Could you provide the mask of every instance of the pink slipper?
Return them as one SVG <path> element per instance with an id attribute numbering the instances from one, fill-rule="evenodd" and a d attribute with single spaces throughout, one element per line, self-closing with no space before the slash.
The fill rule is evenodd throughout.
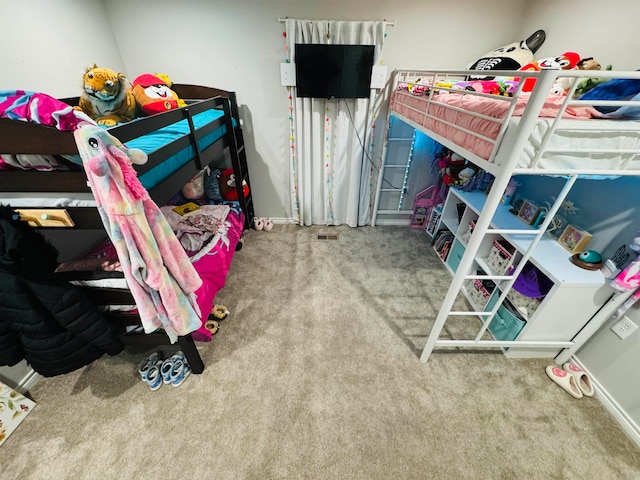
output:
<path id="1" fill-rule="evenodd" d="M 263 227 L 264 231 L 271 231 L 273 227 L 273 223 L 271 219 L 270 218 L 266 218 L 264 219 L 263 220 Z"/>
<path id="2" fill-rule="evenodd" d="M 587 373 L 580 367 L 570 362 L 568 362 L 563 365 L 564 372 L 565 371 L 575 378 L 577 384 L 583 395 L 590 397 L 594 395 L 595 390 Z"/>
<path id="3" fill-rule="evenodd" d="M 263 230 L 264 222 L 263 224 L 263 219 L 261 218 L 254 217 L 254 226 L 255 230 Z"/>
<path id="4" fill-rule="evenodd" d="M 575 377 L 556 365 L 549 365 L 545 370 L 548 377 L 572 396 L 576 398 L 582 398 L 583 394 L 578 385 Z"/>

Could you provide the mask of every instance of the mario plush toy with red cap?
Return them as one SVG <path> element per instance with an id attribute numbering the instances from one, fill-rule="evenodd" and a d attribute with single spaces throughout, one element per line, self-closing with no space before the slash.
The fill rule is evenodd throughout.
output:
<path id="1" fill-rule="evenodd" d="M 145 114 L 150 115 L 160 113 L 180 107 L 181 101 L 176 93 L 172 90 L 166 80 L 158 76 L 150 74 L 142 74 L 133 80 L 132 84 L 134 97 L 138 106 Z"/>

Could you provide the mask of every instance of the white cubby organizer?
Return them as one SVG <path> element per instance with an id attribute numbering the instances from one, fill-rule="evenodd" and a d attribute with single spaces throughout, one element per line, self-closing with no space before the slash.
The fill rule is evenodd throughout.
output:
<path id="1" fill-rule="evenodd" d="M 525 342 L 529 341 L 570 342 L 612 293 L 600 271 L 590 271 L 579 268 L 570 262 L 570 254 L 556 240 L 543 235 L 526 260 L 551 282 L 552 287 L 540 302 L 528 310 L 514 306 L 506 297 L 514 292 L 511 288 L 514 280 L 510 272 L 520 264 L 535 237 L 535 229 L 509 211 L 511 206 L 499 205 L 492 218 L 489 229 L 483 237 L 461 290 L 476 314 L 484 321 L 489 317 L 487 329 L 496 340 Z M 454 276 L 470 239 L 469 227 L 476 224 L 488 196 L 482 191 L 463 191 L 451 188 L 448 193 L 437 228 L 434 245 L 445 267 Z M 533 357 L 554 358 L 561 350 L 558 346 L 510 349 L 506 345 L 503 349 L 506 356 L 525 358 Z M 500 244 L 508 253 L 496 263 L 496 244 Z M 436 240 L 440 237 L 452 238 L 445 252 Z M 497 287 L 488 292 L 492 283 Z"/>

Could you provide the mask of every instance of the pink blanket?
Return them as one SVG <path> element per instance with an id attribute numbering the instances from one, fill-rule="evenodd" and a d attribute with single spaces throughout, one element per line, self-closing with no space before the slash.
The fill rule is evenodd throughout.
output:
<path id="1" fill-rule="evenodd" d="M 474 95 L 451 93 L 441 93 L 434 96 L 429 108 L 429 114 L 486 137 L 495 140 L 498 136 L 500 129 L 500 124 L 462 112 L 447 107 L 453 106 L 478 113 L 498 119 L 506 118 L 510 103 L 499 98 L 491 98 Z M 489 158 L 493 148 L 493 144 L 476 136 L 432 118 L 425 116 L 428 104 L 428 96 L 417 96 L 401 91 L 395 91 L 392 96 L 391 103 L 391 110 L 400 114 L 421 125 L 437 134 L 474 153 L 485 160 Z M 569 106 L 563 114 L 563 118 L 585 119 L 603 117 L 598 111 L 591 107 L 581 107 Z M 550 95 L 547 99 L 540 113 L 539 117 L 555 118 L 566 97 Z M 518 97 L 513 115 L 517 117 L 523 115 L 530 96 L 530 92 L 524 92 Z"/>
<path id="2" fill-rule="evenodd" d="M 225 220 L 227 227 L 225 234 L 220 236 L 213 246 L 207 245 L 207 252 L 192 264 L 202 280 L 202 284 L 195 292 L 196 300 L 201 313 L 201 327 L 191 333 L 195 341 L 208 342 L 212 340 L 212 333 L 204 326 L 213 307 L 217 293 L 224 287 L 227 274 L 231 265 L 236 246 L 243 232 L 244 218 L 243 214 L 238 212 L 236 208 L 232 208 Z M 94 268 L 105 261 L 117 260 L 117 254 L 113 245 L 110 241 L 105 241 L 94 248 L 86 255 L 86 259 L 100 259 L 98 264 L 91 266 Z M 73 268 L 79 270 L 87 269 L 86 266 Z M 83 264 L 88 262 L 76 262 Z M 134 310 L 130 313 L 138 313 Z M 192 257 L 198 255 L 194 253 Z"/>
<path id="3" fill-rule="evenodd" d="M 192 334 L 193 340 L 206 342 L 210 341 L 212 336 L 210 331 L 204 326 L 213 306 L 217 292 L 224 287 L 228 271 L 231 265 L 236 246 L 243 231 L 244 218 L 242 214 L 238 214 L 232 211 L 227 217 L 229 228 L 225 239 L 221 239 L 213 249 L 192 264 L 203 281 L 202 286 L 195 292 L 202 315 L 202 326 Z"/>

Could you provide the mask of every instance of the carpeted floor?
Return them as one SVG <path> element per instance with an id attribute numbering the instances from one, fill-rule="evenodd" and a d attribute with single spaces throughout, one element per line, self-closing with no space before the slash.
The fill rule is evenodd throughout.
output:
<path id="1" fill-rule="evenodd" d="M 9 479 L 331 479 L 640 479 L 640 449 L 629 439 L 596 398 L 573 399 L 544 375 L 545 360 L 507 360 L 500 352 L 436 351 L 426 365 L 417 359 L 450 279 L 421 232 L 406 228 L 301 227 L 276 225 L 272 232 L 249 231 L 244 248 L 236 253 L 226 285 L 216 300 L 232 310 L 211 343 L 198 344 L 207 368 L 201 376 L 191 375 L 179 389 L 166 385 L 154 393 L 137 376 L 137 365 L 149 352 L 126 351 L 117 357 L 105 357 L 83 369 L 64 376 L 41 380 L 30 393 L 38 405 L 0 449 L 0 479 Z M 457 336 L 478 327 L 476 319 L 462 318 L 446 327 Z M 317 234 L 338 234 L 338 240 L 317 240 Z"/>

